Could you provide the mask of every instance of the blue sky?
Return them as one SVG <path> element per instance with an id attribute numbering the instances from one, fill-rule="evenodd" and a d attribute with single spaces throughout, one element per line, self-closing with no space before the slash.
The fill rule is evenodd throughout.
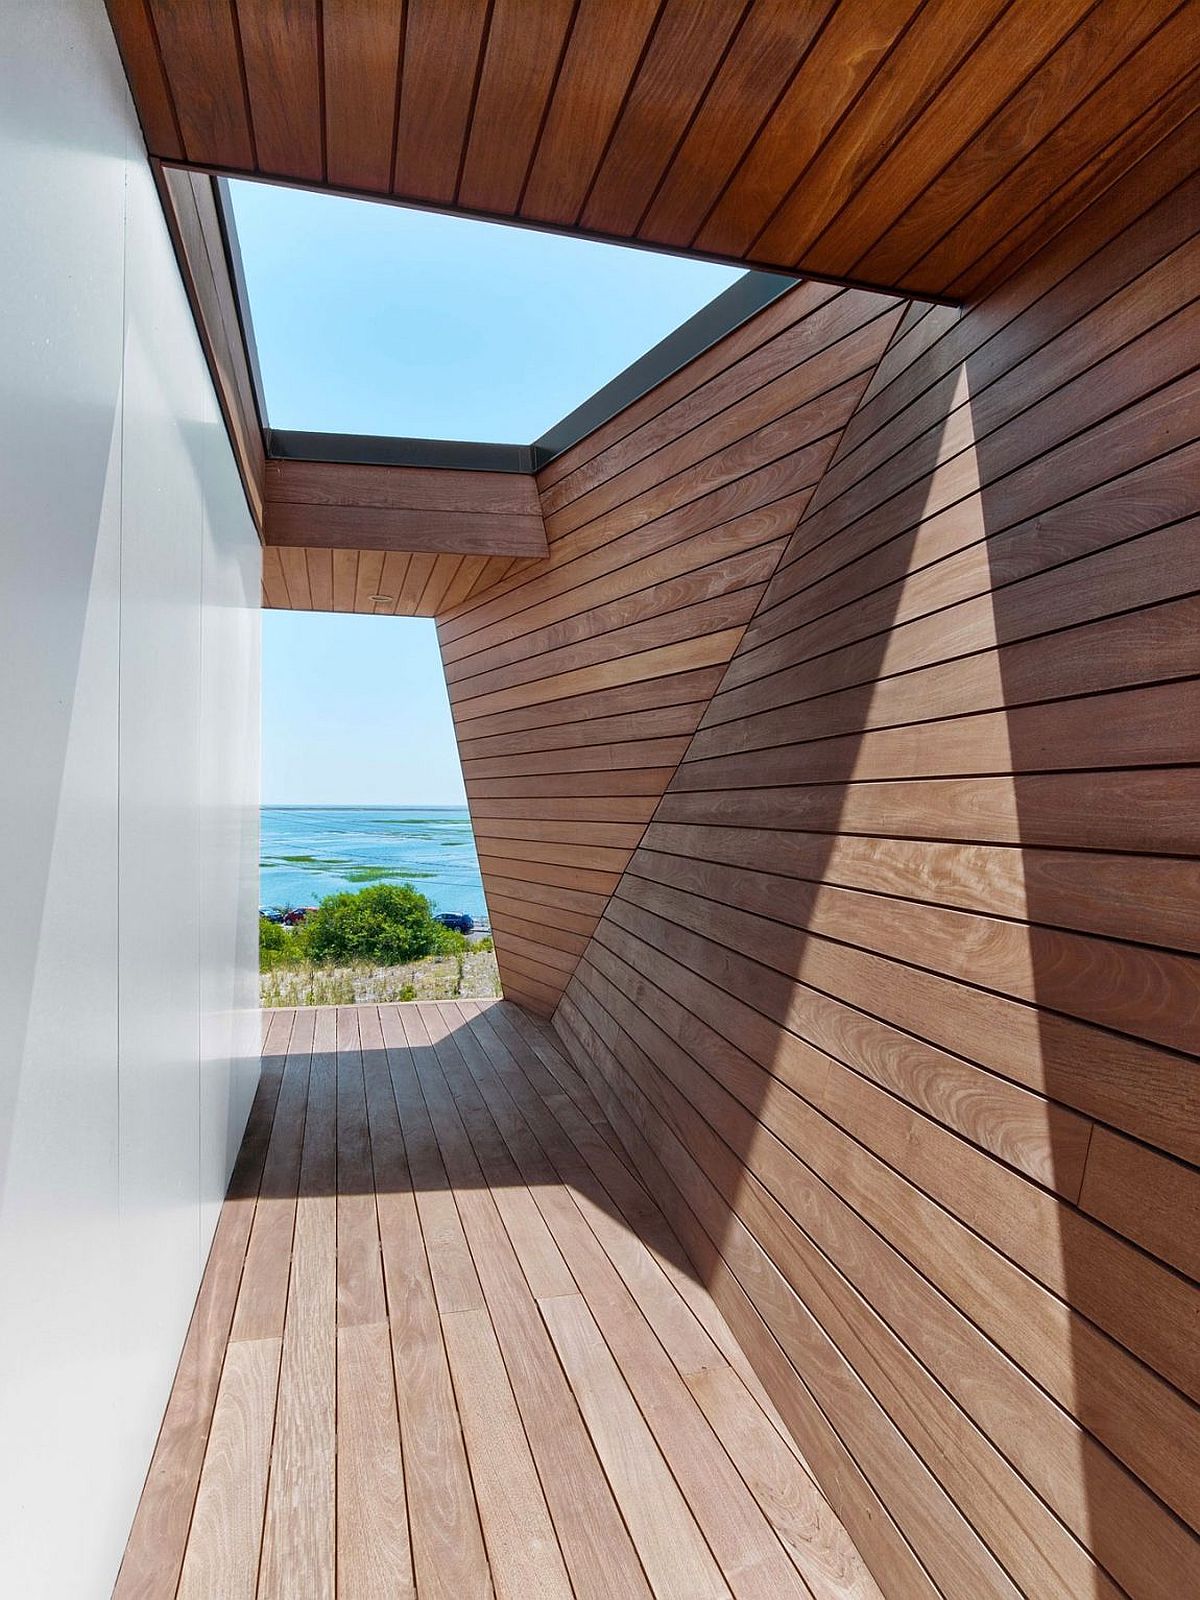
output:
<path id="1" fill-rule="evenodd" d="M 429 620 L 264 610 L 263 615 L 263 753 L 262 798 L 263 804 L 462 805 L 465 798 L 433 622 Z"/>
<path id="2" fill-rule="evenodd" d="M 535 439 L 742 275 L 737 269 L 519 228 L 263 184 L 233 181 L 230 186 L 270 423 L 278 428 L 522 443 Z"/>
<path id="3" fill-rule="evenodd" d="M 640 251 L 261 184 L 230 183 L 270 421 L 274 427 L 529 443 L 741 276 L 736 270 Z M 462 804 L 465 800 L 433 623 L 423 620 L 264 611 L 263 616 L 263 804 Z"/>

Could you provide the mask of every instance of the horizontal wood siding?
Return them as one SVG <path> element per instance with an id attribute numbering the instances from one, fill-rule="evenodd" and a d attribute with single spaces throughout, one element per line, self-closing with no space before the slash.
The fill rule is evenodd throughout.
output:
<path id="1" fill-rule="evenodd" d="M 910 306 L 857 405 L 702 719 L 570 980 L 556 1027 L 679 1233 L 888 1597 L 1165 1600 L 1200 1591 L 1200 1360 L 1197 1229 L 1200 1212 L 1200 928 L 1198 443 L 1195 130 L 1165 139 L 1023 269 L 965 311 Z"/>
<path id="2" fill-rule="evenodd" d="M 680 760 L 901 313 L 888 297 L 808 285 L 793 291 L 557 460 L 538 478 L 550 557 L 526 564 L 454 608 L 439 607 L 439 637 L 505 993 L 543 1014 L 550 1014 Z"/>
<path id="3" fill-rule="evenodd" d="M 544 557 L 547 547 L 535 482 L 530 474 L 375 465 L 350 465 L 325 461 L 273 460 L 267 463 L 265 539 L 268 544 L 364 550 L 383 550 L 513 557 Z"/>

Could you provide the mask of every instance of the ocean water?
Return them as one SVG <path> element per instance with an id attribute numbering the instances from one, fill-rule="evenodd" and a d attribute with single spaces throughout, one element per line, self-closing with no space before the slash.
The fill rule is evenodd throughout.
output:
<path id="1" fill-rule="evenodd" d="M 410 883 L 430 898 L 438 912 L 467 912 L 478 920 L 486 916 L 486 904 L 467 808 L 427 807 L 312 807 L 278 806 L 261 809 L 260 903 L 263 908 L 311 905 L 330 894 L 356 890 L 375 882 Z"/>

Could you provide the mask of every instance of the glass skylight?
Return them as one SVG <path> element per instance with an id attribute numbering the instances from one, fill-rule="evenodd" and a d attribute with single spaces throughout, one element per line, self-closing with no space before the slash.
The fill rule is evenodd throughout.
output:
<path id="1" fill-rule="evenodd" d="M 529 444 L 744 275 L 739 269 L 526 229 L 259 183 L 231 181 L 229 187 L 269 425 L 274 429 Z"/>

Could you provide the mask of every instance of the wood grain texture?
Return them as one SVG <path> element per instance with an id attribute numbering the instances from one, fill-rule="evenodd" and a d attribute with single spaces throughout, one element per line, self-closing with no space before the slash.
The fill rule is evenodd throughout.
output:
<path id="1" fill-rule="evenodd" d="M 267 464 L 264 536 L 268 544 L 360 550 L 447 553 L 477 556 L 537 557 L 546 555 L 546 537 L 533 478 L 517 474 L 273 460 Z"/>
<path id="2" fill-rule="evenodd" d="M 232 281 L 227 267 L 213 183 L 207 176 L 153 163 L 152 167 L 172 242 L 251 513 L 261 537 L 265 510 L 266 465 L 262 432 Z"/>
<path id="3" fill-rule="evenodd" d="M 961 312 L 908 313 L 867 386 L 554 1015 L 558 1032 L 722 1307 L 843 1520 L 887 1593 L 1162 1597 L 1200 1582 L 1194 1220 L 1200 1179 L 1195 824 L 1200 658 L 1194 619 L 1197 405 L 1192 259 L 1200 218 L 1182 136 L 1169 135 L 994 293 Z M 1061 59 L 1079 64 L 1102 35 L 1113 66 L 1165 34 L 1172 8 L 1146 9 L 1126 31 L 1101 6 Z M 1057 119 L 1063 106 L 1037 99 L 1037 117 Z"/>
<path id="4" fill-rule="evenodd" d="M 460 604 L 529 563 L 526 558 L 478 556 L 388 549 L 322 548 L 310 545 L 267 545 L 263 552 L 264 588 L 263 603 L 266 608 L 339 612 L 393 616 L 434 616 L 447 607 Z"/>
<path id="5" fill-rule="evenodd" d="M 256 1106 L 118 1591 L 119 1596 L 334 1595 L 339 1600 L 465 1600 L 474 1597 L 650 1600 L 651 1595 L 882 1600 L 861 1559 L 783 1433 L 714 1304 L 685 1269 L 682 1248 L 624 1158 L 597 1100 L 545 1029 L 510 1003 L 464 1002 L 271 1013 L 264 1045 L 264 1087 Z M 254 1193 L 292 1205 L 298 1237 L 273 1236 L 287 1295 L 281 1337 L 227 1337 Z M 477 1262 L 473 1305 L 447 1292 Z M 290 1096 L 271 1116 L 286 1060 L 293 1063 Z M 311 1382 L 337 1341 L 328 1386 Z M 388 1297 L 382 1306 L 363 1295 L 382 1275 Z M 205 1361 L 205 1403 L 197 1407 L 197 1354 Z M 256 1272 L 277 1280 L 260 1243 Z"/>
<path id="6" fill-rule="evenodd" d="M 108 0 L 151 155 L 226 171 L 263 175 L 686 250 L 808 275 L 953 298 L 1031 259 L 1054 234 L 1196 108 L 1196 16 L 1190 0 L 1063 0 L 1058 4 L 892 0 L 865 7 L 848 0 L 547 0 L 533 7 L 510 0 L 386 0 L 368 5 L 308 0 Z"/>
<path id="7" fill-rule="evenodd" d="M 439 635 L 468 794 L 505 991 L 545 1014 L 553 1008 L 615 883 L 698 724 L 698 713 L 728 661 L 858 397 L 886 345 L 900 309 L 885 298 L 804 286 L 769 308 L 631 408 L 570 450 L 540 481 L 549 555 L 439 615 Z M 592 896 L 562 908 L 574 912 L 569 926 L 540 912 L 554 892 Z"/>
<path id="8" fill-rule="evenodd" d="M 114 1590 L 114 1600 L 174 1600 L 222 1370 L 259 1193 L 293 1021 L 291 1013 L 264 1013 L 263 1065 L 247 1127 L 218 1222 L 177 1372 Z"/>

